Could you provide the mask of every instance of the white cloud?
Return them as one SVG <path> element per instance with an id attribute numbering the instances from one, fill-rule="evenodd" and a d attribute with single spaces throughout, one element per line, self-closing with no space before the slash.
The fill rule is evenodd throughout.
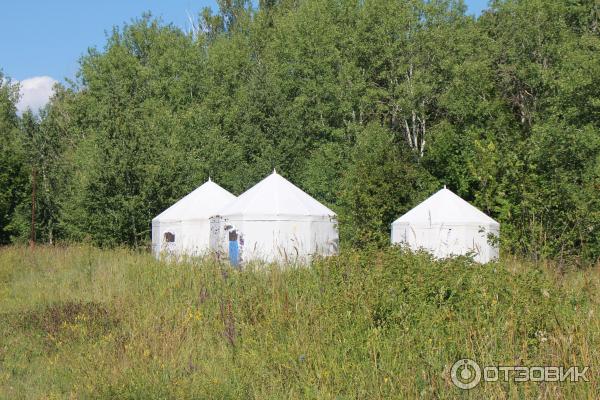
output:
<path id="1" fill-rule="evenodd" d="M 17 109 L 20 114 L 24 112 L 27 108 L 31 108 L 34 113 L 38 112 L 40 108 L 46 104 L 53 93 L 53 85 L 58 81 L 48 76 L 40 76 L 26 79 L 19 82 L 20 86 L 20 93 L 21 97 L 17 105 Z"/>

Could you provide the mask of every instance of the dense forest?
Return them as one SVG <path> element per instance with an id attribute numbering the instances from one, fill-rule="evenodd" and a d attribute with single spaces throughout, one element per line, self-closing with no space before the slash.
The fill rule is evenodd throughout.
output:
<path id="1" fill-rule="evenodd" d="M 338 213 L 342 247 L 387 246 L 390 222 L 444 185 L 501 222 L 501 245 L 505 252 L 535 259 L 550 258 L 580 265 L 598 260 L 600 253 L 600 4 L 595 0 L 495 0 L 479 17 L 469 16 L 462 0 L 261 0 L 258 4 L 243 0 L 219 0 L 219 10 L 202 9 L 189 32 L 147 15 L 110 31 L 103 49 L 90 48 L 81 59 L 77 78 L 57 87 L 49 104 L 38 113 L 17 114 L 18 85 L 0 73 L 0 244 L 29 240 L 34 220 L 36 241 L 46 243 L 84 241 L 103 246 L 147 246 L 150 236 L 150 221 L 156 214 L 205 181 L 209 177 L 237 195 L 274 169 Z"/>

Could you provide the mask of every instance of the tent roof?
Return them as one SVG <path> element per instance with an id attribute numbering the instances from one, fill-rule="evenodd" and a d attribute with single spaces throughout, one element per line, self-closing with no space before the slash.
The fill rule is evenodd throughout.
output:
<path id="1" fill-rule="evenodd" d="M 455 226 L 478 225 L 499 225 L 496 221 L 449 190 L 445 188 L 440 190 L 405 214 L 392 223 L 395 224 L 408 223 L 414 225 L 451 225 Z"/>
<path id="2" fill-rule="evenodd" d="M 289 217 L 300 217 L 302 218 L 335 216 L 335 213 L 274 171 L 273 173 L 242 194 L 234 201 L 220 210 L 219 215 L 224 216 L 238 216 L 269 219 L 275 219 Z"/>
<path id="3" fill-rule="evenodd" d="M 218 210 L 235 199 L 235 196 L 212 181 L 209 180 L 181 199 L 153 219 L 153 222 L 161 222 L 187 220 L 191 220 L 206 219 L 216 214 Z"/>

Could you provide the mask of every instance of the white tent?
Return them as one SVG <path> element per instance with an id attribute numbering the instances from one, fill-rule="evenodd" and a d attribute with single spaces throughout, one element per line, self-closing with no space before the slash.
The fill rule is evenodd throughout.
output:
<path id="1" fill-rule="evenodd" d="M 337 253 L 338 243 L 337 218 L 336 214 L 274 171 L 273 173 L 245 192 L 223 209 L 219 211 L 219 215 L 211 219 L 211 245 L 213 249 L 227 254 L 231 262 L 235 265 L 241 261 L 260 260 L 271 262 L 293 262 L 304 263 L 309 261 L 313 255 L 331 255 Z"/>
<path id="2" fill-rule="evenodd" d="M 236 197 L 209 179 L 209 180 L 164 211 L 152 220 L 152 245 L 154 256 L 159 257 L 161 253 L 178 256 L 183 255 L 195 256 L 205 253 L 209 250 L 210 226 L 210 218 L 220 209 L 234 200 Z"/>
<path id="3" fill-rule="evenodd" d="M 402 243 L 414 250 L 423 249 L 440 258 L 456 255 L 472 254 L 476 262 L 485 263 L 498 258 L 497 240 L 491 239 L 499 236 L 499 223 L 488 216 L 449 190 L 444 188 L 433 195 L 392 223 L 391 240 L 393 244 Z"/>

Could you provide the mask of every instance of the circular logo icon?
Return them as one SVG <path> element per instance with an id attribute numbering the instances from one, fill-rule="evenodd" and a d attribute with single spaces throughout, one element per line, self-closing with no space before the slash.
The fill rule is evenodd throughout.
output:
<path id="1" fill-rule="evenodd" d="M 454 363 L 451 370 L 451 379 L 454 385 L 461 389 L 467 390 L 476 387 L 479 383 L 481 379 L 481 369 L 477 363 L 470 359 L 461 359 Z"/>

